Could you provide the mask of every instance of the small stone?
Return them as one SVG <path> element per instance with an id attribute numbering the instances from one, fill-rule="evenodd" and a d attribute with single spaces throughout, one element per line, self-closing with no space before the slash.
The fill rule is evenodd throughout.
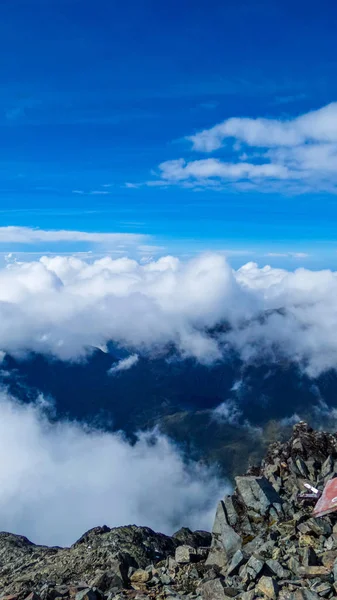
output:
<path id="1" fill-rule="evenodd" d="M 303 549 L 302 562 L 303 566 L 310 566 L 317 565 L 318 561 L 317 556 L 313 548 L 309 546 L 310 547 L 306 547 Z"/>
<path id="2" fill-rule="evenodd" d="M 277 560 L 269 559 L 266 562 L 267 567 L 268 567 L 274 576 L 275 574 L 278 578 L 283 579 L 281 578 L 286 578 L 287 573 L 288 573 L 289 575 L 289 571 L 287 572 L 286 571 L 282 566 Z"/>
<path id="3" fill-rule="evenodd" d="M 293 594 L 293 600 L 320 600 L 320 596 L 314 592 L 310 590 L 305 588 L 302 588 L 298 590 Z"/>
<path id="4" fill-rule="evenodd" d="M 329 595 L 333 589 L 330 583 L 328 582 L 319 582 L 318 580 L 317 584 L 315 584 L 311 587 L 311 591 L 314 591 L 320 595 L 318 596 L 324 597 L 324 598 L 328 596 L 330 596 Z"/>
<path id="5" fill-rule="evenodd" d="M 318 546 L 317 541 L 317 539 L 310 535 L 304 534 L 300 534 L 299 538 L 299 542 L 300 546 L 304 547 L 305 546 L 309 546 L 314 547 L 314 548 Z"/>
<path id="6" fill-rule="evenodd" d="M 306 521 L 298 525 L 298 529 L 301 533 L 310 535 L 313 534 L 317 536 L 324 535 L 326 536 L 331 534 L 332 530 L 331 526 L 329 522 L 323 518 L 311 518 Z"/>
<path id="7" fill-rule="evenodd" d="M 169 569 L 175 571 L 177 569 L 178 565 L 174 558 L 170 556 L 169 556 L 167 560 L 167 565 Z"/>
<path id="8" fill-rule="evenodd" d="M 255 591 L 253 590 L 249 590 L 251 591 L 247 591 L 241 594 L 241 600 L 254 600 L 255 596 Z"/>
<path id="9" fill-rule="evenodd" d="M 227 576 L 232 576 L 238 573 L 240 568 L 247 560 L 247 559 L 241 550 L 237 550 L 237 551 L 234 555 L 227 570 Z"/>
<path id="10" fill-rule="evenodd" d="M 333 572 L 334 581 L 337 582 L 337 558 L 336 558 L 333 564 L 332 572 Z"/>
<path id="11" fill-rule="evenodd" d="M 331 570 L 333 569 L 334 563 L 337 557 L 337 550 L 328 550 L 323 553 L 320 557 L 321 560 L 323 565 Z"/>
<path id="12" fill-rule="evenodd" d="M 226 600 L 226 596 L 224 590 L 222 582 L 219 578 L 215 579 L 209 580 L 200 585 L 199 589 L 201 593 L 203 600 Z"/>
<path id="13" fill-rule="evenodd" d="M 301 565 L 300 564 L 299 560 L 294 557 L 291 557 L 288 561 L 288 567 L 292 573 L 296 574 L 294 575 L 299 575 Z"/>
<path id="14" fill-rule="evenodd" d="M 132 585 L 137 584 L 143 584 L 147 582 L 151 579 L 151 572 L 141 569 L 137 569 L 139 570 L 134 571 L 130 577 L 130 582 L 131 580 Z"/>
<path id="15" fill-rule="evenodd" d="M 297 468 L 300 474 L 305 478 L 306 478 L 309 476 L 309 472 L 306 463 L 299 457 L 298 456 L 295 462 Z"/>
<path id="16" fill-rule="evenodd" d="M 254 556 L 251 556 L 248 561 L 246 565 L 244 566 L 244 570 L 242 576 L 240 571 L 240 574 L 244 580 L 253 580 L 257 579 L 257 578 L 261 572 L 264 566 L 264 561 Z"/>
<path id="17" fill-rule="evenodd" d="M 179 564 L 186 564 L 192 562 L 196 559 L 197 555 L 196 551 L 193 547 L 186 545 L 181 545 L 183 546 L 178 546 L 175 552 L 175 561 Z"/>
<path id="18" fill-rule="evenodd" d="M 327 550 L 332 550 L 336 545 L 335 534 L 332 534 L 327 540 L 326 538 L 324 545 Z"/>
<path id="19" fill-rule="evenodd" d="M 168 585 L 172 582 L 172 578 L 167 574 L 163 574 L 159 576 L 162 584 L 164 585 Z"/>
<path id="20" fill-rule="evenodd" d="M 262 592 L 266 597 L 271 599 L 272 600 L 276 600 L 278 594 L 279 588 L 278 584 L 277 584 L 276 580 L 271 577 L 266 576 L 262 576 L 258 583 L 256 587 L 258 591 Z"/>
<path id="21" fill-rule="evenodd" d="M 321 579 L 329 578 L 330 576 L 331 571 L 327 567 L 321 566 L 316 566 L 318 565 L 314 566 L 300 567 L 299 571 L 299 575 L 303 577 L 303 578 L 312 579 L 317 577 Z"/>
<path id="22" fill-rule="evenodd" d="M 324 478 L 331 474 L 333 472 L 334 468 L 334 463 L 333 459 L 331 455 L 329 455 L 323 464 L 321 468 L 321 472 L 320 474 L 322 478 Z"/>

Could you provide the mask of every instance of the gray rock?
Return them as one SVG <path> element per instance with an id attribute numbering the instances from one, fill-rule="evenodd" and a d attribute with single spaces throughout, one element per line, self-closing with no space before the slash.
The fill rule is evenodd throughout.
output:
<path id="1" fill-rule="evenodd" d="M 333 564 L 332 573 L 333 573 L 334 581 L 337 582 L 337 558 L 336 558 Z"/>
<path id="2" fill-rule="evenodd" d="M 332 473 L 334 469 L 334 461 L 331 455 L 329 455 L 322 465 L 320 474 L 321 478 L 325 478 L 331 474 L 333 474 Z"/>
<path id="3" fill-rule="evenodd" d="M 301 565 L 300 564 L 299 560 L 295 557 L 290 557 L 288 561 L 288 567 L 291 572 L 295 574 L 293 575 L 299 575 Z"/>
<path id="4" fill-rule="evenodd" d="M 225 567 L 232 558 L 237 550 L 241 549 L 242 543 L 241 538 L 228 523 L 223 501 L 220 501 L 217 508 L 215 519 L 212 531 L 212 545 L 208 557 L 206 561 L 206 565 L 217 565 L 221 568 Z"/>
<path id="5" fill-rule="evenodd" d="M 293 596 L 294 600 L 320 600 L 320 596 L 316 593 L 310 590 L 305 588 L 301 588 L 301 589 L 295 591 L 294 595 Z"/>
<path id="6" fill-rule="evenodd" d="M 306 464 L 302 458 L 298 457 L 297 456 L 295 463 L 298 470 L 301 475 L 305 478 L 306 478 L 309 476 L 309 472 Z"/>
<path id="7" fill-rule="evenodd" d="M 298 525 L 298 529 L 301 533 L 310 535 L 313 534 L 317 536 L 324 535 L 328 535 L 332 532 L 332 528 L 329 522 L 322 518 L 309 518 L 307 521 L 303 522 Z"/>
<path id="8" fill-rule="evenodd" d="M 254 590 L 250 590 L 250 591 L 245 592 L 241 594 L 241 600 L 254 600 L 255 595 L 255 591 Z"/>
<path id="9" fill-rule="evenodd" d="M 232 496 L 226 495 L 223 500 L 224 508 L 224 510 L 226 515 L 227 521 L 228 524 L 233 527 L 237 524 L 238 520 L 238 515 L 236 511 Z"/>
<path id="10" fill-rule="evenodd" d="M 272 577 L 262 576 L 257 585 L 256 588 L 259 592 L 263 593 L 265 597 L 269 598 L 271 600 L 276 600 L 278 595 L 279 587 L 276 581 Z"/>
<path id="11" fill-rule="evenodd" d="M 273 575 L 277 576 L 280 579 L 285 579 L 290 571 L 286 571 L 280 563 L 276 560 L 272 559 L 268 559 L 265 564 Z"/>
<path id="12" fill-rule="evenodd" d="M 318 564 L 318 559 L 316 554 L 313 548 L 311 547 L 306 547 L 303 549 L 302 560 L 302 565 L 305 566 L 313 566 Z"/>
<path id="13" fill-rule="evenodd" d="M 251 556 L 248 561 L 246 567 L 247 574 L 254 580 L 258 577 L 262 570 L 264 566 L 264 561 L 254 556 Z"/>
<path id="14" fill-rule="evenodd" d="M 191 562 L 196 559 L 197 555 L 195 548 L 192 547 L 187 545 L 181 545 L 183 546 L 178 546 L 178 547 L 175 552 L 175 561 L 179 564 L 186 564 Z"/>
<path id="15" fill-rule="evenodd" d="M 282 500 L 270 483 L 265 477 L 257 477 L 250 476 L 246 477 L 235 477 L 238 492 L 246 507 L 253 510 L 261 515 L 265 515 L 272 506 L 279 512 L 281 513 L 282 509 Z"/>
<path id="16" fill-rule="evenodd" d="M 93 589 L 89 588 L 76 593 L 75 600 L 98 600 L 99 597 L 97 593 Z"/>
<path id="17" fill-rule="evenodd" d="M 204 547 L 210 547 L 212 538 L 211 533 L 204 531 L 200 530 L 192 532 L 188 527 L 182 527 L 179 531 L 175 532 L 172 537 L 175 540 L 181 545 L 186 545 L 191 546 L 195 548 Z"/>
<path id="18" fill-rule="evenodd" d="M 200 586 L 199 590 L 203 599 L 204 600 L 226 600 L 226 595 L 224 590 L 223 581 L 218 578 L 207 581 Z"/>
<path id="19" fill-rule="evenodd" d="M 231 576 L 236 575 L 239 571 L 240 567 L 247 562 L 247 559 L 243 552 L 239 549 L 235 553 L 231 560 L 231 561 L 227 570 L 227 576 Z"/>
<path id="20" fill-rule="evenodd" d="M 311 591 L 315 592 L 320 596 L 324 598 L 328 597 L 333 590 L 333 589 L 332 585 L 328 582 L 324 582 L 316 581 L 311 587 Z"/>

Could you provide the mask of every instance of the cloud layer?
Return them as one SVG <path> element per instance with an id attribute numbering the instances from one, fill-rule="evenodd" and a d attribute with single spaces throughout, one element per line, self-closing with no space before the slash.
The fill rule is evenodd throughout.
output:
<path id="1" fill-rule="evenodd" d="M 131 355 L 162 352 L 173 345 L 181 356 L 188 356 L 205 363 L 222 360 L 233 347 L 245 359 L 283 357 L 296 361 L 312 375 L 337 366 L 337 343 L 335 333 L 337 325 L 337 274 L 328 270 L 316 272 L 301 268 L 294 272 L 268 267 L 261 268 L 250 262 L 236 271 L 232 270 L 222 255 L 206 254 L 185 263 L 171 255 L 145 264 L 127 258 L 112 259 L 108 257 L 90 262 L 71 256 L 43 257 L 38 261 L 9 264 L 0 271 L 0 350 L 12 353 L 23 352 L 32 350 L 55 355 L 65 360 L 78 359 L 86 354 L 90 347 L 103 347 L 111 340 L 129 350 Z M 123 368 L 132 366 L 129 360 L 118 369 L 122 377 Z"/>
<path id="2" fill-rule="evenodd" d="M 164 437 L 155 433 L 141 435 L 135 445 L 131 446 L 121 435 L 86 429 L 74 423 L 66 422 L 50 424 L 41 405 L 22 405 L 1 391 L 0 396 L 0 452 L 7 458 L 0 463 L 0 501 L 1 529 L 27 536 L 35 542 L 58 545 L 71 544 L 90 527 L 106 524 L 110 526 L 129 524 L 147 525 L 158 531 L 170 533 L 183 525 L 196 529 L 211 527 L 215 504 L 225 490 L 224 482 L 220 483 L 205 467 L 192 463 L 186 465 L 175 446 Z"/>
<path id="3" fill-rule="evenodd" d="M 119 233 L 110 233 L 63 230 L 46 230 L 17 226 L 7 226 L 5 227 L 0 227 L 0 243 L 31 244 L 36 244 L 48 242 L 54 243 L 57 242 L 69 242 L 73 243 L 80 242 L 87 242 L 97 244 L 102 244 L 117 245 L 121 246 L 138 244 L 147 239 L 147 236 L 139 234 Z"/>
<path id="4" fill-rule="evenodd" d="M 203 186 L 222 187 L 226 184 L 234 184 L 241 189 L 279 190 L 292 192 L 319 191 L 337 192 L 337 101 L 322 108 L 290 119 L 232 117 L 214 126 L 186 138 L 191 143 L 194 151 L 208 154 L 220 150 L 230 154 L 230 159 L 216 158 L 205 158 L 187 161 L 183 158 L 163 162 L 159 166 L 160 179 L 148 183 L 152 185 L 179 184 L 185 186 Z"/>

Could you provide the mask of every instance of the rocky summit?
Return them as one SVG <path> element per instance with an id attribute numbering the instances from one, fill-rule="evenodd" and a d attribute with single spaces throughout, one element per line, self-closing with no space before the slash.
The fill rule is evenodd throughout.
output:
<path id="1" fill-rule="evenodd" d="M 156 533 L 145 527 L 130 526 L 117 528 L 97 527 L 87 532 L 70 548 L 37 546 L 24 537 L 6 533 L 0 533 L 0 593 L 2 600 L 126 600 L 167 599 L 224 600 L 233 598 L 244 600 L 263 598 L 273 600 L 318 600 L 323 597 L 337 600 L 337 511 L 319 518 L 312 515 L 317 498 L 328 482 L 337 475 L 337 435 L 314 431 L 305 423 L 298 423 L 294 428 L 292 438 L 284 444 L 278 442 L 272 445 L 260 467 L 252 467 L 245 476 L 237 477 L 234 494 L 223 498 L 218 504 L 212 534 L 183 528 L 171 537 Z M 304 484 L 309 484 L 318 491 L 310 495 Z"/>

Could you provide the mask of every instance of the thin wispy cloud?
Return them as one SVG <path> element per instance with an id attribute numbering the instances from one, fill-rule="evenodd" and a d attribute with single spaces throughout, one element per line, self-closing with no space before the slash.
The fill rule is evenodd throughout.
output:
<path id="1" fill-rule="evenodd" d="M 133 354 L 126 358 L 119 361 L 109 369 L 108 374 L 112 375 L 116 373 L 121 372 L 128 370 L 138 363 L 139 359 L 139 357 L 137 354 Z"/>
<path id="2" fill-rule="evenodd" d="M 46 230 L 34 228 L 14 226 L 9 226 L 5 227 L 0 227 L 0 244 L 6 243 L 27 244 L 37 244 L 47 242 L 55 243 L 58 242 L 90 242 L 96 244 L 137 244 L 148 240 L 148 236 L 142 234 L 122 233 L 110 233 L 94 232 L 71 230 Z"/>
<path id="3" fill-rule="evenodd" d="M 310 255 L 308 253 L 300 252 L 269 252 L 265 254 L 265 256 L 277 258 L 279 257 L 282 258 L 307 259 Z"/>

